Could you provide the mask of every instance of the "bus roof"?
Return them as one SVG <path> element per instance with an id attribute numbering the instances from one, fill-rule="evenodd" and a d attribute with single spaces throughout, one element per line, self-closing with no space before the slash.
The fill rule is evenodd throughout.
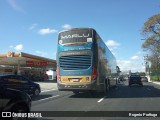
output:
<path id="1" fill-rule="evenodd" d="M 93 28 L 70 28 L 72 29 L 64 30 L 60 31 L 59 33 L 60 33 L 68 31 L 76 30 L 89 29 L 95 31 L 97 31 Z"/>

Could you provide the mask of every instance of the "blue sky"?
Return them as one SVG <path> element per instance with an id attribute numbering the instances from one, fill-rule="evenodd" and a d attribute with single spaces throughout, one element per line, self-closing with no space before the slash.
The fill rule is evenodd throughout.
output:
<path id="1" fill-rule="evenodd" d="M 123 71 L 129 71 L 127 70 L 138 71 L 144 71 L 144 65 L 143 56 L 148 54 L 142 50 L 141 46 L 143 42 L 141 32 L 144 22 L 150 17 L 160 12 L 160 1 L 156 0 L 0 0 L 0 41 L 1 45 L 0 49 L 0 53 L 6 53 L 7 51 L 20 52 L 24 52 L 53 59 L 57 58 L 56 57 L 57 41 L 57 36 L 59 31 L 66 29 L 77 27 L 91 27 L 95 29 L 113 53 L 117 59 L 118 64 Z"/>

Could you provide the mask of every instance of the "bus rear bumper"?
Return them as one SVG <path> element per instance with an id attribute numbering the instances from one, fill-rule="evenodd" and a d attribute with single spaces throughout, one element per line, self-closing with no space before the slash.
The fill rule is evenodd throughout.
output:
<path id="1" fill-rule="evenodd" d="M 58 83 L 58 90 L 61 91 L 83 91 L 81 92 L 86 91 L 97 91 L 98 90 L 99 92 L 101 88 L 102 90 L 102 86 L 97 86 L 97 84 L 96 83 L 88 84 L 77 84 L 79 85 L 75 84 L 62 84 Z"/>

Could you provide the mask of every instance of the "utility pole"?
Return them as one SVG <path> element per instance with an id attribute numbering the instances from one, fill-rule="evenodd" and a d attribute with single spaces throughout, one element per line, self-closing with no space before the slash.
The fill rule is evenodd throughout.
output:
<path id="1" fill-rule="evenodd" d="M 145 72 L 149 82 L 151 82 L 150 77 L 150 71 L 148 57 L 148 53 L 145 57 L 144 55 L 145 68 Z M 143 40 L 147 40 L 145 39 L 140 39 Z"/>
<path id="2" fill-rule="evenodd" d="M 149 83 L 151 81 L 150 78 L 150 71 L 148 58 L 148 53 L 145 57 L 144 55 L 145 68 L 146 75 L 148 79 Z"/>

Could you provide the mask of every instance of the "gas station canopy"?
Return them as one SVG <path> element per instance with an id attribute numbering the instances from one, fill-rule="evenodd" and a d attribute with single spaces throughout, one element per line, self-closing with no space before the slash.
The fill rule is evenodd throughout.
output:
<path id="1" fill-rule="evenodd" d="M 0 66 L 8 66 L 23 67 L 28 67 L 41 68 L 45 68 L 47 70 L 54 70 L 55 72 L 56 68 L 56 60 L 54 60 L 38 56 L 29 54 L 28 53 L 20 52 L 16 52 L 8 51 L 8 53 L 4 54 L 0 54 Z"/>

